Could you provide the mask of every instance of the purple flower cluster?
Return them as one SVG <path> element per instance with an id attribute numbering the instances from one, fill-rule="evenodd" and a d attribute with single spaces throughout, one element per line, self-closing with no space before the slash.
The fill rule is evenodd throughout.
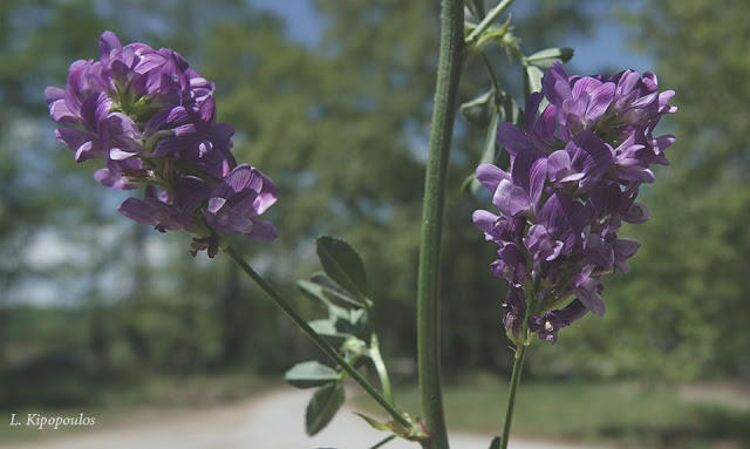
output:
<path id="1" fill-rule="evenodd" d="M 258 170 L 245 164 L 238 165 L 231 153 L 233 129 L 229 125 L 217 123 L 213 84 L 191 68 L 180 54 L 170 49 L 154 49 L 143 43 L 133 43 L 123 46 L 113 32 L 105 31 L 99 39 L 100 56 L 98 60 L 79 60 L 71 64 L 65 89 L 50 87 L 45 91 L 51 117 L 63 127 L 56 130 L 56 137 L 72 150 L 77 162 L 98 158 L 104 161 L 104 167 L 95 172 L 95 179 L 106 187 L 124 190 L 145 186 L 144 198 L 127 198 L 118 210 L 132 220 L 154 226 L 158 231 L 183 230 L 197 234 L 194 250 L 207 249 L 212 256 L 217 251 L 218 234 L 234 234 L 257 240 L 273 240 L 278 236 L 275 226 L 258 218 L 277 200 L 275 187 L 269 178 Z"/>
<path id="2" fill-rule="evenodd" d="M 509 294 L 503 306 L 503 321 L 510 339 L 518 343 L 521 339 L 524 320 L 528 317 L 528 329 L 543 340 L 555 341 L 559 330 L 590 312 L 599 315 L 605 314 L 602 278 L 616 269 L 625 273 L 628 268 L 627 260 L 640 248 L 638 242 L 617 238 L 622 223 L 644 223 L 649 217 L 648 209 L 636 201 L 641 183 L 654 182 L 651 164 L 669 164 L 663 152 L 676 140 L 673 136 L 653 136 L 654 129 L 663 115 L 677 111 L 669 103 L 674 91 L 658 92 L 656 75 L 628 70 L 612 76 L 568 76 L 561 64 L 557 62 L 542 78 L 542 92 L 531 94 L 526 105 L 525 122 L 522 128 L 503 122 L 498 131 L 500 141 L 510 157 L 510 172 L 488 163 L 477 168 L 477 178 L 492 195 L 492 202 L 501 214 L 478 210 L 473 215 L 474 224 L 499 246 L 498 259 L 491 265 L 494 275 L 503 278 L 509 286 Z M 541 102 L 546 98 L 548 104 L 539 112 Z"/>

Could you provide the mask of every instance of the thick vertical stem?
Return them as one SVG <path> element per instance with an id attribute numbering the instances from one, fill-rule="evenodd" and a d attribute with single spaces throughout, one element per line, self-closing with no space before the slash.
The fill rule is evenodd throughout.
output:
<path id="1" fill-rule="evenodd" d="M 445 449 L 449 448 L 442 400 L 440 350 L 440 300 L 439 296 L 440 274 L 441 237 L 446 175 L 452 135 L 457 93 L 462 62 L 463 30 L 463 0 L 441 0 L 441 22 L 440 45 L 435 96 L 424 192 L 418 280 L 417 316 L 419 381 L 422 409 L 431 438 L 429 444 L 432 449 Z"/>
<path id="2" fill-rule="evenodd" d="M 510 383 L 505 419 L 501 443 L 501 449 L 507 449 L 514 411 L 516 394 L 519 384 L 525 356 L 526 344 L 522 344 L 517 348 Z"/>

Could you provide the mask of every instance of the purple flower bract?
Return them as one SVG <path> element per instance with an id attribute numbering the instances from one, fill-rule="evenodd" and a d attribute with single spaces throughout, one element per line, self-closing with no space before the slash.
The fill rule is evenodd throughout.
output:
<path id="1" fill-rule="evenodd" d="M 523 321 L 528 318 L 528 329 L 544 340 L 555 341 L 559 330 L 590 312 L 601 316 L 606 310 L 602 297 L 602 278 L 615 270 L 628 271 L 627 261 L 639 248 L 638 242 L 617 238 L 622 222 L 642 223 L 649 218 L 649 211 L 637 201 L 640 184 L 654 182 L 653 164 L 668 165 L 664 152 L 676 139 L 672 136 L 653 136 L 654 129 L 663 115 L 677 111 L 669 103 L 674 91 L 658 92 L 656 75 L 628 70 L 612 76 L 568 76 L 561 64 L 556 62 L 543 76 L 541 92 L 533 93 L 527 101 L 524 124 L 521 128 L 505 122 L 498 129 L 498 139 L 510 156 L 509 172 L 490 164 L 479 165 L 476 172 L 477 178 L 490 193 L 499 215 L 481 209 L 473 214 L 474 224 L 499 246 L 497 259 L 492 265 L 492 273 L 508 282 L 509 294 L 503 306 L 503 322 L 510 338 L 517 343 L 522 339 Z M 547 104 L 540 113 L 540 104 L 546 99 Z"/>
<path id="2" fill-rule="evenodd" d="M 99 39 L 99 60 L 79 60 L 71 64 L 65 88 L 48 87 L 45 92 L 50 115 L 61 127 L 55 131 L 57 138 L 71 149 L 77 162 L 100 159 L 104 166 L 95 173 L 95 179 L 106 187 L 123 190 L 145 187 L 144 198 L 127 198 L 118 210 L 132 220 L 153 226 L 159 231 L 182 230 L 195 234 L 199 243 L 193 246 L 214 253 L 220 235 L 241 235 L 254 240 L 273 240 L 278 235 L 275 226 L 258 218 L 277 200 L 276 190 L 271 180 L 257 169 L 244 164 L 238 165 L 231 153 L 233 128 L 215 121 L 214 84 L 192 69 L 180 54 L 170 49 L 154 49 L 143 43 L 133 43 L 123 46 L 113 32 L 105 31 Z"/>

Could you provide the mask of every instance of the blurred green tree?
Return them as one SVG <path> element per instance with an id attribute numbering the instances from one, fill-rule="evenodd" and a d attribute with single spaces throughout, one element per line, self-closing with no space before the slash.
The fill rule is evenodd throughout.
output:
<path id="1" fill-rule="evenodd" d="M 301 357 L 297 353 L 314 351 L 270 306 L 221 259 L 211 263 L 186 257 L 186 241 L 178 236 L 155 234 L 144 228 L 127 225 L 113 210 L 119 195 L 97 187 L 86 172 L 74 169 L 68 153 L 53 144 L 40 93 L 46 84 L 61 84 L 71 59 L 95 56 L 98 33 L 109 27 L 127 41 L 135 39 L 176 48 L 190 58 L 196 68 L 217 83 L 220 118 L 236 127 L 235 144 L 238 156 L 272 174 L 279 185 L 282 200 L 271 212 L 282 230 L 282 240 L 272 245 L 247 245 L 246 252 L 280 285 L 294 295 L 293 281 L 315 270 L 312 238 L 321 232 L 343 235 L 363 252 L 379 305 L 388 355 L 414 357 L 413 298 L 425 151 L 436 58 L 437 18 L 435 8 L 427 2 L 322 0 L 316 3 L 327 30 L 319 43 L 290 43 L 281 21 L 238 0 L 214 2 L 62 1 L 3 2 L 0 56 L 0 114 L 13 120 L 3 120 L 0 166 L 5 174 L 2 202 L 0 221 L 4 276 L 14 273 L 27 277 L 36 274 L 7 257 L 43 231 L 52 229 L 63 238 L 122 261 L 116 284 L 110 271 L 97 269 L 103 259 L 85 258 L 72 267 L 55 267 L 35 275 L 60 285 L 75 285 L 86 272 L 88 288 L 72 306 L 90 310 L 88 330 L 75 349 L 98 366 L 116 369 L 195 371 L 246 363 L 262 370 L 280 370 Z M 504 368 L 510 355 L 499 322 L 499 305 L 504 293 L 501 283 L 489 276 L 490 249 L 470 223 L 471 212 L 481 203 L 458 188 L 479 157 L 482 135 L 459 119 L 450 171 L 451 186 L 447 207 L 444 287 L 447 366 L 467 368 Z M 581 2 L 541 0 L 520 8 L 514 20 L 529 52 L 546 47 L 561 35 L 587 31 L 590 20 Z M 461 94 L 464 101 L 477 95 L 489 84 L 479 59 L 469 58 Z M 520 67 L 511 67 L 501 50 L 489 53 L 504 83 L 520 94 Z M 33 123 L 38 136 L 32 144 L 5 137 L 20 123 Z M 602 339 L 603 349 L 584 346 L 589 353 L 607 354 L 618 342 Z M 91 238 L 91 234 L 118 233 L 114 242 Z M 55 188 L 31 180 L 42 177 L 56 180 Z M 301 301 L 298 305 L 315 314 L 312 306 Z M 610 292 L 634 288 L 628 283 Z"/>
<path id="2" fill-rule="evenodd" d="M 625 18 L 638 36 L 638 44 L 654 55 L 661 85 L 676 90 L 675 102 L 680 110 L 668 119 L 664 131 L 676 133 L 679 141 L 668 152 L 673 165 L 656 173 L 663 181 L 644 196 L 653 214 L 652 221 L 631 231 L 643 246 L 633 261 L 631 274 L 609 283 L 605 294 L 610 308 L 604 324 L 589 319 L 578 331 L 570 329 L 555 350 L 547 350 L 546 366 L 537 366 L 539 371 L 571 372 L 574 368 L 606 375 L 637 373 L 654 378 L 693 379 L 702 376 L 750 376 L 750 331 L 744 322 L 750 314 L 750 273 L 748 269 L 750 204 L 750 153 L 746 136 L 750 123 L 750 115 L 745 113 L 750 95 L 750 30 L 748 2 L 696 0 L 654 0 Z M 576 356 L 562 361 L 566 353 Z"/>

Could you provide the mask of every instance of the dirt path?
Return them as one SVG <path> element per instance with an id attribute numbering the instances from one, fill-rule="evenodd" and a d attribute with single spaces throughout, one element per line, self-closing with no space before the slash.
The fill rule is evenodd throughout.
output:
<path id="1" fill-rule="evenodd" d="M 0 444 L 0 449 L 307 449 L 326 448 L 349 449 L 367 449 L 386 435 L 371 429 L 349 410 L 342 410 L 328 428 L 312 439 L 305 436 L 303 428 L 303 414 L 310 392 L 290 389 L 284 389 L 240 403 L 191 411 L 152 413 L 122 422 L 76 433 L 47 438 L 38 441 L 6 445 Z M 466 435 L 458 434 L 451 439 L 453 449 L 488 449 L 490 438 L 486 436 Z M 514 449 L 583 449 L 576 447 L 548 443 L 514 440 L 510 446 Z M 416 445 L 398 441 L 389 443 L 384 449 L 417 449 Z"/>

